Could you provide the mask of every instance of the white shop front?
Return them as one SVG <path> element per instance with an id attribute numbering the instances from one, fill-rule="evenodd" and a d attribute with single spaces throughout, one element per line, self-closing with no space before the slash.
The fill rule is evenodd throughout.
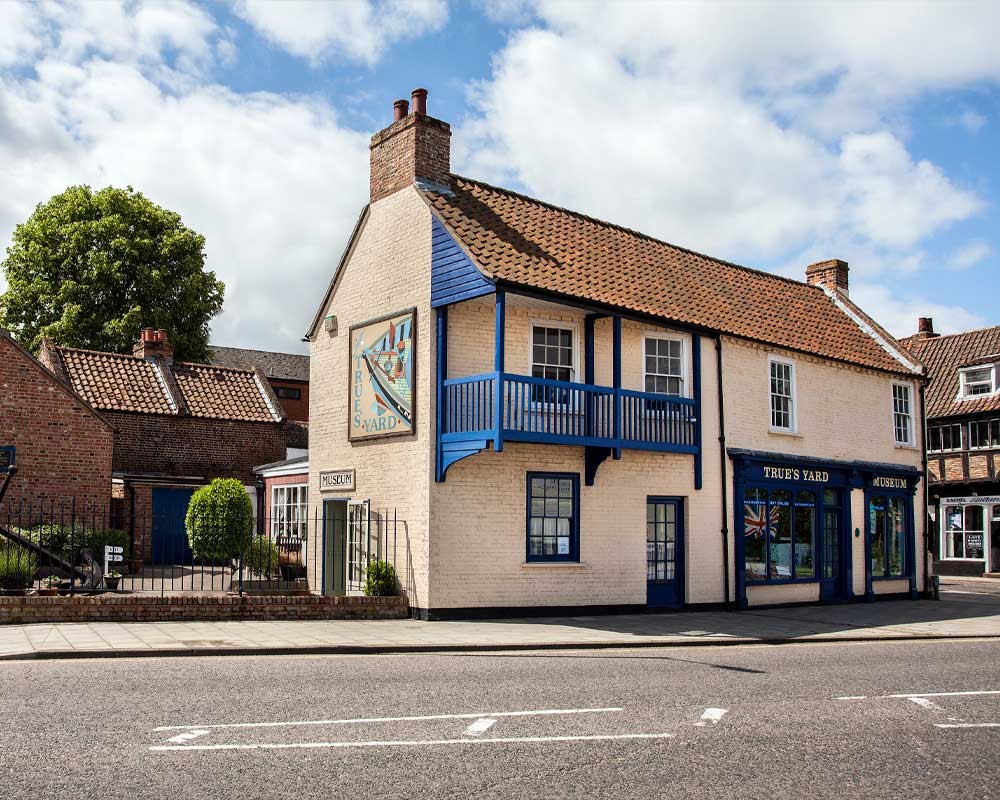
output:
<path id="1" fill-rule="evenodd" d="M 940 498 L 938 506 L 939 512 L 940 547 L 939 557 L 942 561 L 959 562 L 982 565 L 984 572 L 1000 572 L 1000 495 L 972 496 Z"/>

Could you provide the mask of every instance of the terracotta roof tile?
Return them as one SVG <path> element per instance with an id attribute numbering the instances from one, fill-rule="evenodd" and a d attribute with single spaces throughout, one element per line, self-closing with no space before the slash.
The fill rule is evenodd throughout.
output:
<path id="1" fill-rule="evenodd" d="M 553 292 L 678 323 L 705 328 L 898 374 L 911 372 L 837 306 L 821 288 L 733 264 L 665 243 L 637 232 L 550 205 L 534 199 L 459 176 L 452 176 L 450 194 L 427 185 L 419 188 L 435 213 L 488 276 L 503 283 Z"/>
<path id="2" fill-rule="evenodd" d="M 178 403 L 195 417 L 266 422 L 278 421 L 254 372 L 181 362 L 170 365 L 156 365 L 144 359 L 118 354 L 58 347 L 56 351 L 73 389 L 97 409 L 157 414 L 178 414 Z M 172 397 L 167 386 L 172 383 L 176 388 Z M 170 370 L 165 376 L 159 369 Z"/>
<path id="3" fill-rule="evenodd" d="M 108 410 L 166 414 L 175 413 L 161 378 L 153 364 L 132 356 L 102 352 L 59 347 L 57 351 L 74 390 L 96 408 Z"/>
<path id="4" fill-rule="evenodd" d="M 962 333 L 924 338 L 917 334 L 900 341 L 921 360 L 927 368 L 930 381 L 926 393 L 926 411 L 928 418 L 970 414 L 979 412 L 1000 410 L 1000 395 L 986 396 L 964 400 L 957 400 L 960 388 L 959 367 L 979 364 L 1000 362 L 1000 326 L 996 326 Z"/>

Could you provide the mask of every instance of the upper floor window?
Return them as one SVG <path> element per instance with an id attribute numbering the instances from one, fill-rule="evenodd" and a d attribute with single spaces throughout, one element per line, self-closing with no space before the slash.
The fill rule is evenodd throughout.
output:
<path id="1" fill-rule="evenodd" d="M 894 441 L 897 445 L 913 445 L 911 401 L 910 394 L 910 386 L 905 384 L 892 384 L 893 402 Z"/>
<path id="2" fill-rule="evenodd" d="M 983 367 L 968 368 L 960 370 L 960 397 L 972 397 L 991 394 L 995 392 L 994 373 L 994 367 L 991 365 Z"/>
<path id="3" fill-rule="evenodd" d="M 532 352 L 531 373 L 532 377 L 567 382 L 575 381 L 575 355 L 574 329 L 552 324 L 532 326 Z M 566 390 L 553 387 L 533 386 L 531 395 L 534 402 L 560 403 L 566 402 Z"/>
<path id="4" fill-rule="evenodd" d="M 1000 447 L 1000 419 L 993 419 L 989 420 L 983 420 L 971 421 L 969 424 L 969 445 L 970 449 L 979 449 L 995 447 Z"/>
<path id="5" fill-rule="evenodd" d="M 928 430 L 928 451 L 936 452 L 962 449 L 962 433 L 963 425 L 959 423 L 930 426 Z"/>
<path id="6" fill-rule="evenodd" d="M 646 392 L 653 393 L 684 396 L 684 378 L 683 347 L 682 340 L 657 336 L 647 336 L 644 341 L 644 387 Z"/>
<path id="7" fill-rule="evenodd" d="M 796 420 L 795 413 L 795 371 L 793 363 L 772 357 L 769 361 L 770 377 L 770 399 L 771 429 L 791 432 L 795 431 Z"/>
<path id="8" fill-rule="evenodd" d="M 282 386 L 275 386 L 274 390 L 276 397 L 280 399 L 299 400 L 301 399 L 301 390 L 297 388 Z"/>

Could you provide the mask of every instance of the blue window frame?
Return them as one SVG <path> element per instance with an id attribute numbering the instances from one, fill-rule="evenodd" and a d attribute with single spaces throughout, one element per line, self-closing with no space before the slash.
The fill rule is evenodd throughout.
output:
<path id="1" fill-rule="evenodd" d="M 745 490 L 743 500 L 745 583 L 776 583 L 817 580 L 816 557 L 817 551 L 819 507 L 822 502 L 822 495 L 811 487 L 807 489 L 792 484 L 785 488 L 764 488 L 752 487 Z"/>
<path id="2" fill-rule="evenodd" d="M 527 477 L 527 508 L 526 561 L 579 561 L 579 475 L 575 473 L 552 473 L 528 472 Z"/>
<path id="3" fill-rule="evenodd" d="M 887 578 L 897 579 L 910 577 L 908 543 L 913 541 L 910 515 L 911 498 L 905 494 L 877 490 L 869 492 L 867 498 L 870 571 L 873 579 Z"/>

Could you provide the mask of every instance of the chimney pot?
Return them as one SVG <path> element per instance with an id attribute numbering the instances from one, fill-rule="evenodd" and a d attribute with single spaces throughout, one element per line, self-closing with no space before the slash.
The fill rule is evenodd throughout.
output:
<path id="1" fill-rule="evenodd" d="M 163 329 L 143 328 L 139 339 L 133 347 L 133 356 L 144 359 L 159 359 L 168 364 L 172 363 L 174 347 L 167 340 L 167 331 Z"/>
<path id="2" fill-rule="evenodd" d="M 933 324 L 933 319 L 928 317 L 920 317 L 918 320 L 918 331 L 917 335 L 921 338 L 926 339 L 938 337 L 940 335 L 934 331 Z"/>
<path id="3" fill-rule="evenodd" d="M 167 333 L 165 329 L 156 329 L 156 341 L 165 344 L 167 341 Z"/>
<path id="4" fill-rule="evenodd" d="M 427 111 L 426 106 L 428 91 L 422 88 L 417 88 L 412 91 L 411 96 L 413 108 L 413 111 L 422 115 L 426 115 Z"/>
<path id="5" fill-rule="evenodd" d="M 397 122 L 408 115 L 409 101 L 403 99 L 399 99 L 394 102 L 394 122 Z"/>

